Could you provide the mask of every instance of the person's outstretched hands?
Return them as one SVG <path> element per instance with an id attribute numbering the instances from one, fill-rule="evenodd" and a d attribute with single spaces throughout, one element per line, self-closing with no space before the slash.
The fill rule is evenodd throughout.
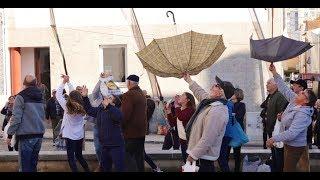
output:
<path id="1" fill-rule="evenodd" d="M 88 88 L 85 86 L 83 86 L 82 89 L 81 94 L 83 97 L 87 97 L 88 95 Z"/>
<path id="2" fill-rule="evenodd" d="M 189 74 L 187 73 L 183 75 L 184 80 L 188 83 L 192 82 L 192 80 Z"/>
<path id="3" fill-rule="evenodd" d="M 269 69 L 273 75 L 277 74 L 277 72 L 275 66 L 272 64 L 270 64 Z"/>
<path id="4" fill-rule="evenodd" d="M 63 78 L 63 84 L 69 83 L 69 79 L 70 79 L 68 75 L 61 75 L 61 78 Z"/>

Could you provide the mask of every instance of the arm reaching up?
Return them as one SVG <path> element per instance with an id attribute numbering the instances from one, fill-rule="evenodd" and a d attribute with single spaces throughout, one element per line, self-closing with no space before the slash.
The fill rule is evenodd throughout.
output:
<path id="1" fill-rule="evenodd" d="M 190 90 L 192 91 L 194 95 L 198 100 L 199 102 L 205 99 L 211 98 L 210 97 L 210 95 L 201 87 L 194 81 L 191 78 L 189 74 L 185 74 L 187 75 L 184 75 L 184 79 L 189 85 Z"/>
<path id="2" fill-rule="evenodd" d="M 296 95 L 286 84 L 282 78 L 277 72 L 275 67 L 272 63 L 269 68 L 269 69 L 273 75 L 274 77 L 274 79 L 277 85 L 279 92 L 281 92 L 289 102 L 293 101 Z"/>

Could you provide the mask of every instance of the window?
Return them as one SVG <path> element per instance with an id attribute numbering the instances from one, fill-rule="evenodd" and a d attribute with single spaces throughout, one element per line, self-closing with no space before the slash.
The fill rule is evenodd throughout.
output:
<path id="1" fill-rule="evenodd" d="M 102 58 L 101 64 L 102 68 L 101 68 L 103 72 L 111 71 L 115 82 L 125 82 L 125 72 L 126 52 L 126 45 L 104 45 L 100 46 L 100 55 Z"/>

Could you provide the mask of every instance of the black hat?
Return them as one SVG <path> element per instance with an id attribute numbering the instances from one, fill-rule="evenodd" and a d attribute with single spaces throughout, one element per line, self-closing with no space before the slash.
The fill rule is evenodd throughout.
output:
<path id="1" fill-rule="evenodd" d="M 139 82 L 139 77 L 136 75 L 129 75 L 127 78 L 127 80 L 134 81 L 135 82 Z"/>
<path id="2" fill-rule="evenodd" d="M 215 78 L 217 82 L 221 87 L 224 91 L 225 95 L 227 99 L 230 99 L 234 93 L 235 89 L 231 82 L 227 81 L 225 81 L 221 80 L 217 75 Z"/>
<path id="3" fill-rule="evenodd" d="M 299 79 L 296 81 L 291 80 L 290 83 L 291 84 L 297 84 L 303 87 L 303 89 L 307 89 L 307 82 L 306 81 L 302 79 Z"/>

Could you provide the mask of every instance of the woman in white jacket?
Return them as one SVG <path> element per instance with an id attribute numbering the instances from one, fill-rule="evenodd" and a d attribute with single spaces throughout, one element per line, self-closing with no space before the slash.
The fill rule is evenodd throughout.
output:
<path id="1" fill-rule="evenodd" d="M 66 83 L 70 81 L 68 76 L 63 76 L 63 82 L 57 89 L 56 97 L 64 112 L 63 120 L 61 129 L 62 137 L 66 139 L 67 153 L 69 165 L 73 173 L 78 171 L 76 164 L 75 158 L 78 160 L 86 172 L 89 172 L 89 168 L 87 163 L 83 157 L 82 153 L 82 149 L 84 134 L 84 118 L 86 114 L 83 104 L 82 96 L 79 92 L 75 90 L 71 91 L 66 101 L 64 97 L 63 97 L 62 93 Z"/>

